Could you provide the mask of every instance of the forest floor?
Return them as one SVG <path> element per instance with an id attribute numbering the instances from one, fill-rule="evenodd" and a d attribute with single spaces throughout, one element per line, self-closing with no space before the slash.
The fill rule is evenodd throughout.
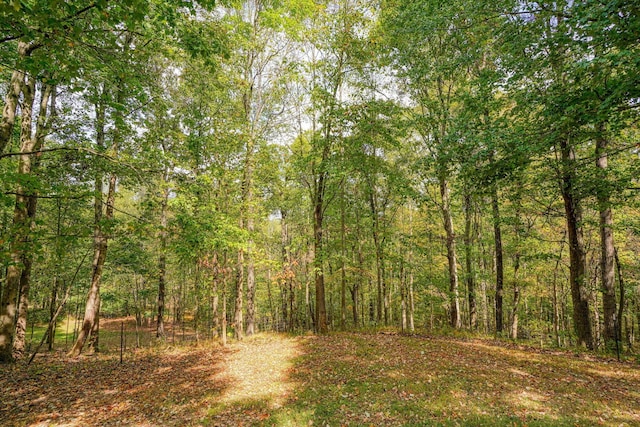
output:
<path id="1" fill-rule="evenodd" d="M 359 333 L 335 333 L 324 336 L 293 337 L 285 335 L 261 334 L 224 347 L 214 343 L 178 346 L 167 345 L 127 352 L 121 365 L 117 353 L 67 358 L 61 352 L 38 356 L 32 365 L 0 366 L 0 424 L 8 426 L 251 426 L 475 426 L 516 425 L 539 426 L 640 426 L 640 366 L 565 352 L 542 351 L 483 340 Z"/>

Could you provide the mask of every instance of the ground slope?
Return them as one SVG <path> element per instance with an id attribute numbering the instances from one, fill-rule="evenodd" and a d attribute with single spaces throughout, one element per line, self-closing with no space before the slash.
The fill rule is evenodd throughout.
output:
<path id="1" fill-rule="evenodd" d="M 640 425 L 640 371 L 637 365 L 577 357 L 570 353 L 552 353 L 510 347 L 485 341 L 353 333 L 293 338 L 281 335 L 262 335 L 222 348 L 218 346 L 153 349 L 126 354 L 121 366 L 117 355 L 85 356 L 71 360 L 53 356 L 38 358 L 29 368 L 0 366 L 0 425 L 85 426 L 97 425 L 162 426 L 204 425 L 209 426 L 321 426 L 490 425 L 607 426 Z"/>

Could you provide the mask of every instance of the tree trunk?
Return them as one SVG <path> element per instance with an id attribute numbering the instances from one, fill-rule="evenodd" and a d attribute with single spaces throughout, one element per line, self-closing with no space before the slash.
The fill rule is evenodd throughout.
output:
<path id="1" fill-rule="evenodd" d="M 415 309 L 414 296 L 413 284 L 414 280 L 413 270 L 411 270 L 409 278 L 409 288 L 408 292 L 409 302 L 408 300 L 409 306 L 409 331 L 413 333 L 415 331 L 414 314 Z"/>
<path id="2" fill-rule="evenodd" d="M 415 306 L 414 299 L 414 291 L 413 287 L 414 285 L 413 262 L 413 215 L 411 210 L 410 213 L 409 223 L 410 231 L 410 240 L 411 249 L 409 250 L 408 261 L 409 276 L 408 287 L 408 302 L 409 325 L 409 330 L 412 334 L 415 330 L 414 317 Z"/>
<path id="3" fill-rule="evenodd" d="M 103 269 L 106 258 L 108 246 L 108 236 L 99 222 L 95 227 L 94 232 L 94 255 L 92 265 L 92 274 L 90 286 L 86 304 L 83 323 L 73 347 L 68 354 L 71 357 L 79 355 L 88 339 L 93 331 L 97 331 L 97 324 L 99 317 L 100 295 L 100 286 Z M 111 174 L 109 182 L 104 220 L 109 221 L 113 219 L 113 206 L 115 195 L 116 178 L 115 174 Z M 102 199 L 101 194 L 96 194 L 96 212 L 98 204 L 101 211 Z"/>
<path id="4" fill-rule="evenodd" d="M 262 99 L 263 95 L 262 76 L 263 71 L 258 64 L 259 52 L 256 44 L 246 52 L 244 68 L 244 80 L 246 89 L 242 96 L 245 120 L 248 127 L 243 180 L 242 185 L 242 204 L 244 217 L 242 223 L 243 229 L 247 231 L 248 237 L 246 252 L 242 254 L 243 264 L 238 268 L 246 268 L 247 302 L 246 325 L 246 335 L 252 335 L 255 331 L 256 310 L 255 299 L 255 267 L 253 258 L 254 208 L 254 201 L 253 180 L 256 144 L 258 136 L 256 129 L 258 125 L 257 122 L 265 106 Z M 254 33 L 258 33 L 259 25 L 259 11 L 261 6 L 259 1 L 245 3 L 245 21 L 252 26 Z M 244 335 L 244 319 L 241 312 L 239 316 L 236 307 L 236 324 L 242 322 L 240 333 Z M 242 309 L 242 300 L 239 305 Z M 238 295 L 243 295 L 241 291 Z"/>
<path id="5" fill-rule="evenodd" d="M 243 315 L 244 291 L 244 273 L 246 267 L 247 301 L 247 319 L 246 332 L 249 336 L 254 333 L 255 311 L 255 276 L 252 249 L 253 244 L 252 235 L 254 231 L 253 214 L 253 151 L 255 150 L 254 135 L 252 134 L 249 141 L 246 146 L 246 153 L 242 186 L 242 204 L 245 217 L 241 219 L 241 227 L 249 233 L 246 249 L 240 249 L 238 256 L 238 283 L 236 287 L 236 307 L 235 311 L 236 339 L 242 339 L 245 333 L 245 324 Z M 244 94 L 245 104 L 245 113 L 249 118 L 251 106 L 249 100 L 251 97 L 251 92 Z"/>
<path id="6" fill-rule="evenodd" d="M 219 299 L 218 289 L 219 285 L 217 278 L 213 280 L 213 294 L 211 298 L 211 323 L 210 327 L 212 330 L 212 338 L 217 335 L 217 331 L 219 320 L 219 311 L 218 313 Z"/>
<path id="7" fill-rule="evenodd" d="M 31 273 L 34 254 L 32 250 L 28 249 L 23 255 L 24 263 L 20 281 L 20 294 L 16 327 L 16 334 L 13 345 L 13 355 L 14 359 L 20 359 L 24 354 L 26 346 L 26 331 L 30 285 Z M 30 151 L 37 151 L 41 149 L 43 145 L 45 136 L 48 126 L 48 119 L 47 114 L 49 102 L 54 88 L 46 83 L 42 88 L 38 117 L 35 134 L 32 138 Z M 35 222 L 37 207 L 37 192 L 32 189 L 24 189 L 24 191 L 29 194 L 27 201 L 27 216 L 29 223 L 30 235 L 35 227 Z M 40 155 L 35 153 L 30 173 L 32 174 L 38 169 L 40 161 Z M 35 93 L 35 79 L 27 79 L 27 83 L 24 87 L 25 91 L 28 89 Z M 25 136 L 31 138 L 31 128 L 29 122 L 29 127 L 23 126 L 21 133 L 25 133 Z"/>
<path id="8" fill-rule="evenodd" d="M 91 354 L 99 352 L 99 339 L 100 321 L 100 317 L 101 297 L 98 291 L 97 297 L 95 315 L 95 320 L 93 323 L 88 339 L 88 353 Z"/>
<path id="9" fill-rule="evenodd" d="M 31 251 L 29 244 L 32 221 L 29 216 L 30 194 L 34 191 L 18 183 L 16 187 L 16 200 L 14 209 L 12 237 L 10 245 L 10 254 L 11 262 L 7 268 L 6 284 L 2 296 L 0 311 L 0 362 L 9 362 L 14 360 L 14 354 L 22 355 L 22 349 L 24 349 L 24 328 L 18 328 L 19 335 L 16 340 L 16 315 L 18 311 L 21 286 L 24 282 L 22 269 L 30 269 Z M 26 178 L 32 173 L 33 161 L 33 154 L 27 154 L 35 150 L 38 138 L 32 138 L 32 121 L 35 85 L 34 77 L 27 77 L 27 83 L 22 85 L 23 98 L 22 107 L 21 146 L 20 150 L 23 154 L 19 156 L 18 174 Z M 32 211 L 35 215 L 35 203 Z M 13 352 L 16 345 L 17 352 Z"/>
<path id="10" fill-rule="evenodd" d="M 514 288 L 513 293 L 514 297 L 513 301 L 513 305 L 510 318 L 510 322 L 511 328 L 510 333 L 510 337 L 515 340 L 518 338 L 518 308 L 520 300 L 520 290 L 518 282 L 519 256 L 518 254 L 515 262 L 514 269 Z"/>
<path id="11" fill-rule="evenodd" d="M 616 327 L 618 322 L 617 317 L 614 261 L 615 255 L 613 229 L 613 218 L 610 200 L 610 191 L 606 174 L 608 166 L 608 161 L 606 149 L 608 141 L 603 134 L 605 128 L 601 126 L 599 135 L 596 141 L 596 165 L 599 171 L 599 184 L 597 193 L 600 221 L 599 227 L 601 256 L 600 263 L 600 274 L 602 290 L 604 321 L 603 335 L 606 346 L 614 346 L 617 338 Z"/>
<path id="12" fill-rule="evenodd" d="M 376 283 L 377 287 L 376 300 L 376 319 L 378 324 L 382 323 L 384 309 L 383 308 L 383 300 L 384 298 L 382 288 L 383 288 L 382 284 L 383 278 L 382 278 L 381 255 L 379 236 L 379 224 L 373 191 L 370 187 L 369 200 L 373 224 L 372 230 L 376 256 Z M 385 323 L 386 325 L 386 318 Z"/>
<path id="13" fill-rule="evenodd" d="M 46 341 L 48 345 L 48 351 L 54 350 L 53 349 L 55 338 L 56 325 L 55 322 L 52 325 L 51 321 L 54 317 L 56 310 L 57 299 L 58 297 L 59 278 L 56 274 L 53 284 L 50 302 L 50 321 L 48 329 L 46 333 Z"/>
<path id="14" fill-rule="evenodd" d="M 27 249 L 23 255 L 24 264 L 20 280 L 20 294 L 16 327 L 16 334 L 13 345 L 13 355 L 14 359 L 20 359 L 24 354 L 26 346 L 26 331 L 30 285 L 31 273 L 34 255 L 33 250 Z M 44 84 L 41 91 L 41 96 L 35 134 L 32 138 L 30 124 L 23 126 L 21 131 L 25 136 L 25 138 L 31 138 L 31 144 L 30 151 L 37 151 L 41 149 L 43 145 L 48 126 L 48 120 L 47 113 L 50 98 L 55 101 L 55 97 L 52 98 L 53 86 Z M 30 189 L 23 189 L 24 193 L 28 193 L 27 204 L 27 216 L 29 224 L 29 234 L 32 233 L 35 227 L 35 221 L 37 209 L 37 191 Z M 34 154 L 30 173 L 32 174 L 39 168 L 40 158 L 40 154 Z M 24 89 L 35 93 L 35 79 L 28 78 Z"/>
<path id="15" fill-rule="evenodd" d="M 501 218 L 500 213 L 497 187 L 494 185 L 492 189 L 492 208 L 494 235 L 495 255 L 495 272 L 496 276 L 495 307 L 495 319 L 496 333 L 501 333 L 504 327 L 503 322 L 503 304 L 504 282 L 503 252 L 501 230 Z"/>
<path id="16" fill-rule="evenodd" d="M 30 56 L 33 51 L 42 45 L 34 42 L 28 43 L 19 40 L 18 45 L 18 62 L 12 74 L 8 89 L 5 98 L 5 102 L 2 113 L 2 119 L 0 123 L 0 154 L 2 154 L 11 141 L 16 117 L 16 112 L 19 101 L 20 94 L 24 89 L 26 75 L 19 63 L 25 60 L 25 58 Z"/>
<path id="17" fill-rule="evenodd" d="M 406 333 L 408 329 L 407 300 L 408 289 L 407 283 L 407 279 L 403 261 L 401 258 L 400 263 L 399 279 L 400 281 L 401 313 L 401 329 L 402 333 Z"/>
<path id="18" fill-rule="evenodd" d="M 328 332 L 325 297 L 324 270 L 324 262 L 323 237 L 324 203 L 325 181 L 327 177 L 325 172 L 321 172 L 317 183 L 314 200 L 314 266 L 315 288 L 315 300 L 316 304 L 315 311 L 315 323 L 317 333 L 324 333 Z"/>
<path id="19" fill-rule="evenodd" d="M 244 336 L 243 302 L 244 298 L 243 296 L 244 286 L 244 250 L 239 248 L 238 255 L 238 259 L 236 277 L 236 297 L 235 301 L 234 324 L 235 338 L 238 340 L 242 340 Z"/>
<path id="20" fill-rule="evenodd" d="M 357 256 L 358 274 L 354 278 L 353 287 L 351 291 L 352 295 L 353 308 L 352 311 L 354 323 L 354 327 L 358 328 L 361 324 L 364 326 L 365 313 L 364 309 L 359 311 L 358 308 L 359 304 L 364 305 L 364 297 L 362 297 L 361 289 L 363 289 L 363 282 L 364 262 L 363 243 L 361 238 L 360 215 L 358 210 L 356 210 L 356 232 L 357 250 L 353 246 L 354 256 Z"/>
<path id="21" fill-rule="evenodd" d="M 455 237 L 452 217 L 450 209 L 450 192 L 447 180 L 440 176 L 440 190 L 442 202 L 441 208 L 446 236 L 447 256 L 448 260 L 450 304 L 450 325 L 457 330 L 461 327 L 461 318 L 459 300 L 457 265 L 456 252 Z"/>
<path id="22" fill-rule="evenodd" d="M 103 199 L 102 186 L 103 182 L 99 173 L 96 177 L 94 207 L 94 254 L 92 264 L 92 273 L 82 326 L 74 345 L 68 354 L 72 357 L 79 355 L 92 331 L 97 330 L 97 323 L 99 317 L 100 293 L 100 284 L 108 247 L 108 236 L 104 228 L 103 220 L 110 222 L 113 218 L 114 211 L 115 193 L 117 178 L 113 172 L 109 179 L 105 209 L 103 214 Z M 106 107 L 104 98 L 106 89 L 103 89 L 102 98 L 96 107 L 96 140 L 99 148 L 103 148 L 105 144 L 105 113 Z M 114 120 L 113 152 L 117 153 L 119 145 L 120 131 L 122 113 L 116 110 Z M 122 88 L 118 88 L 117 101 L 118 105 L 122 105 Z"/>
<path id="23" fill-rule="evenodd" d="M 253 258 L 253 247 L 254 243 L 251 237 L 254 232 L 254 221 L 253 221 L 251 209 L 249 209 L 249 217 L 247 220 L 247 230 L 250 237 L 248 243 L 246 256 L 247 272 L 247 308 L 246 331 L 246 335 L 252 335 L 257 331 L 255 323 L 256 321 L 255 286 L 255 266 Z M 254 198 L 251 194 L 250 199 Z"/>
<path id="24" fill-rule="evenodd" d="M 520 246 L 522 231 L 521 213 L 522 185 L 521 179 L 518 176 L 516 186 L 517 185 L 514 203 L 515 207 L 515 223 L 514 230 L 515 240 L 514 269 L 514 276 L 513 303 L 510 318 L 510 337 L 515 340 L 518 338 L 518 311 L 520 299 L 519 274 L 521 257 Z"/>
<path id="25" fill-rule="evenodd" d="M 27 320 L 29 299 L 31 274 L 33 262 L 33 250 L 28 250 L 24 253 L 23 260 L 23 266 L 20 278 L 20 287 L 18 303 L 18 307 L 15 336 L 13 341 L 12 356 L 14 360 L 19 360 L 24 356 L 26 349 L 26 336 Z M 37 197 L 33 195 L 28 197 L 27 204 L 27 216 L 32 230 L 35 226 L 35 220 L 37 205 Z"/>
<path id="26" fill-rule="evenodd" d="M 282 262 L 283 266 L 282 271 L 282 287 L 281 291 L 282 295 L 282 313 L 283 320 L 287 326 L 287 331 L 293 331 L 294 327 L 293 322 L 293 302 L 292 269 L 289 245 L 289 241 L 287 217 L 287 211 L 283 209 L 280 209 L 281 217 L 281 232 Z"/>
<path id="27" fill-rule="evenodd" d="M 383 319 L 385 326 L 389 324 L 389 294 L 385 278 L 386 274 L 384 251 L 384 238 L 381 234 L 380 225 L 379 206 L 377 198 L 375 194 L 375 187 L 371 179 L 369 181 L 369 201 L 373 224 L 372 230 L 375 248 L 376 258 L 377 302 L 377 320 L 379 324 Z"/>
<path id="28" fill-rule="evenodd" d="M 622 339 L 622 329 L 621 320 L 623 315 L 625 304 L 625 291 L 624 278 L 622 274 L 622 267 L 621 267 L 617 251 L 614 247 L 614 254 L 615 264 L 617 269 L 619 284 L 619 292 L 620 298 L 618 308 L 617 318 L 616 333 L 616 339 L 620 342 Z M 640 309 L 638 312 L 638 324 L 640 328 Z"/>
<path id="29" fill-rule="evenodd" d="M 562 159 L 561 182 L 561 188 L 564 204 L 569 244 L 570 266 L 570 283 L 573 306 L 573 313 L 574 327 L 577 335 L 578 345 L 593 349 L 593 343 L 588 299 L 588 292 L 586 286 L 586 259 L 583 239 L 582 222 L 582 216 L 580 202 L 576 194 L 575 183 L 575 154 L 568 140 L 562 139 L 560 144 Z"/>
<path id="30" fill-rule="evenodd" d="M 246 267 L 247 299 L 246 334 L 251 335 L 256 332 L 255 322 L 256 320 L 255 289 L 255 273 L 253 240 L 254 228 L 254 212 L 253 169 L 253 152 L 255 148 L 253 141 L 254 136 L 252 135 L 252 141 L 247 148 L 247 156 L 245 166 L 245 174 L 243 186 L 244 188 L 243 201 L 245 208 L 246 217 L 244 224 L 249 237 L 247 243 L 246 253 L 244 255 L 244 263 Z"/>
<path id="31" fill-rule="evenodd" d="M 341 261 L 340 265 L 341 275 L 341 286 L 340 290 L 341 304 L 341 310 L 340 325 L 342 331 L 346 330 L 346 264 L 346 249 L 345 236 L 346 232 L 345 215 L 344 179 L 341 186 L 340 212 L 341 232 Z"/>
<path id="32" fill-rule="evenodd" d="M 164 339 L 166 335 L 165 330 L 164 321 L 166 282 L 166 255 L 168 234 L 167 229 L 168 222 L 167 213 L 169 192 L 168 183 L 168 170 L 164 170 L 162 185 L 163 183 L 160 217 L 160 255 L 158 261 L 158 277 L 157 318 L 156 337 Z"/>
<path id="33" fill-rule="evenodd" d="M 226 347 L 227 341 L 227 276 L 227 256 L 225 252 L 224 259 L 224 273 L 222 283 L 223 288 L 222 291 L 222 300 L 221 323 L 221 327 L 222 345 Z"/>
<path id="34" fill-rule="evenodd" d="M 558 347 L 562 347 L 562 343 L 560 337 L 560 328 L 561 324 L 560 313 L 560 302 L 558 297 L 557 280 L 559 266 L 562 258 L 562 253 L 564 246 L 564 240 L 566 236 L 563 236 L 563 239 L 561 241 L 560 251 L 557 259 L 553 273 L 553 300 L 554 330 L 555 340 Z"/>
<path id="35" fill-rule="evenodd" d="M 467 191 L 464 198 L 465 222 L 465 233 L 464 237 L 465 251 L 465 256 L 466 278 L 468 296 L 469 312 L 469 325 L 472 330 L 476 330 L 478 325 L 477 314 L 477 307 L 475 295 L 475 273 L 473 269 L 472 254 L 472 204 L 470 195 Z"/>
<path id="36" fill-rule="evenodd" d="M 15 121 L 16 112 L 20 94 L 24 85 L 25 73 L 17 69 L 13 71 L 10 83 L 9 88 L 5 97 L 5 104 L 3 109 L 2 120 L 0 124 L 0 154 L 2 154 L 7 146 L 9 146 L 13 132 Z M 23 42 L 18 43 L 23 44 Z"/>
<path id="37" fill-rule="evenodd" d="M 196 259 L 194 263 L 194 268 L 195 274 L 193 275 L 194 279 L 194 286 L 192 295 L 194 296 L 194 305 L 193 326 L 195 337 L 196 344 L 199 342 L 199 326 L 201 313 L 200 312 L 200 284 L 201 280 L 200 278 L 201 272 L 199 259 Z M 185 300 L 187 300 L 187 295 L 185 295 Z"/>

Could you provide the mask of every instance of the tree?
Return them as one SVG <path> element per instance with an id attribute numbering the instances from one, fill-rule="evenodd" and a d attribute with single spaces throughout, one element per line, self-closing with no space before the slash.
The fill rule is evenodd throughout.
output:
<path id="1" fill-rule="evenodd" d="M 23 99 L 21 106 L 22 114 L 20 140 L 20 152 L 18 171 L 24 183 L 16 185 L 16 196 L 13 223 L 14 234 L 12 238 L 11 263 L 7 269 L 6 284 L 0 304 L 0 361 L 4 362 L 21 358 L 25 350 L 25 336 L 31 269 L 33 261 L 33 249 L 30 236 L 33 228 L 36 214 L 37 191 L 33 183 L 29 184 L 38 165 L 38 160 L 35 153 L 42 147 L 47 127 L 47 112 L 53 87 L 47 84 L 43 85 L 40 97 L 40 104 L 35 135 L 32 131 L 33 109 L 36 87 L 36 79 L 30 75 L 22 87 Z"/>
<path id="2" fill-rule="evenodd" d="M 569 68 L 577 53 L 572 49 L 566 35 L 572 31 L 573 25 L 563 16 L 570 6 L 563 4 L 546 5 L 541 11 L 526 11 L 539 18 L 530 22 L 517 17 L 514 21 L 523 36 L 513 44 L 519 55 L 523 46 L 541 54 L 523 58 L 518 56 L 518 77 L 522 78 L 531 89 L 526 89 L 520 101 L 530 103 L 534 99 L 539 107 L 537 116 L 547 129 L 538 131 L 554 152 L 556 164 L 555 171 L 561 194 L 563 198 L 570 258 L 570 278 L 573 306 L 573 320 L 579 343 L 592 349 L 593 343 L 587 286 L 586 258 L 582 225 L 583 221 L 582 196 L 579 190 L 576 151 L 579 140 L 575 127 L 580 124 L 572 119 L 565 107 L 572 82 L 571 75 L 564 72 Z M 538 89 L 538 93 L 532 92 L 534 87 Z"/>
<path id="3" fill-rule="evenodd" d="M 388 31 L 389 42 L 397 49 L 393 52 L 393 59 L 413 98 L 414 127 L 424 147 L 425 162 L 432 168 L 431 172 L 438 184 L 439 199 L 438 203 L 445 235 L 449 282 L 449 310 L 451 327 L 458 328 L 462 327 L 459 296 L 458 259 L 456 245 L 456 236 L 453 218 L 451 192 L 451 182 L 455 176 L 457 166 L 452 161 L 455 157 L 453 150 L 457 143 L 453 124 L 460 111 L 458 100 L 468 82 L 470 66 L 475 58 L 474 46 L 467 43 L 467 21 L 457 13 L 460 4 L 441 5 L 437 2 L 419 1 L 406 3 L 390 4 L 383 17 L 383 22 Z"/>
<path id="4" fill-rule="evenodd" d="M 580 36 L 576 42 L 585 52 L 584 56 L 578 59 L 570 71 L 576 75 L 575 83 L 580 84 L 583 95 L 572 99 L 575 111 L 583 111 L 587 113 L 585 125 L 591 127 L 590 132 L 595 140 L 595 162 L 597 169 L 596 176 L 599 183 L 594 185 L 600 220 L 599 230 L 600 238 L 600 277 L 602 290 L 604 322 L 604 341 L 609 345 L 618 339 L 617 326 L 621 320 L 617 317 L 614 263 L 615 253 L 613 212 L 611 199 L 615 188 L 624 188 L 626 179 L 623 173 L 616 181 L 607 170 L 609 166 L 609 150 L 616 133 L 613 129 L 625 125 L 628 120 L 637 115 L 632 100 L 637 94 L 638 71 L 625 58 L 629 55 L 637 54 L 637 44 L 632 42 L 631 33 L 639 28 L 640 24 L 631 2 L 622 1 L 609 4 L 595 1 L 589 1 L 572 8 L 572 20 Z"/>
<path id="5" fill-rule="evenodd" d="M 114 218 L 114 210 L 117 175 L 113 172 L 109 174 L 106 201 L 103 194 L 103 180 L 100 173 L 96 176 L 95 183 L 94 208 L 94 248 L 91 279 L 81 331 L 68 355 L 77 356 L 81 352 L 87 340 L 91 338 L 93 352 L 97 350 L 96 340 L 98 339 L 99 314 L 100 306 L 100 285 L 108 248 L 109 229 Z M 105 150 L 105 128 L 106 124 L 105 117 L 108 99 L 109 95 L 103 87 L 96 104 L 96 144 L 98 149 Z M 110 151 L 113 155 L 117 154 L 121 144 L 123 120 L 122 113 L 116 110 L 114 117 L 114 132 L 110 147 Z M 116 89 L 115 102 L 120 106 L 124 100 L 123 90 L 124 92 L 123 81 L 118 81 Z"/>

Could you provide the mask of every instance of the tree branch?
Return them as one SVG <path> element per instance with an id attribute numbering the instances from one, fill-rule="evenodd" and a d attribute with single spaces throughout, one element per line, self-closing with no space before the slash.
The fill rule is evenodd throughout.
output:
<path id="1" fill-rule="evenodd" d="M 9 195 L 13 195 L 27 197 L 34 197 L 38 199 L 55 199 L 76 200 L 83 199 L 88 197 L 92 197 L 94 193 L 88 193 L 83 195 L 73 196 L 51 195 L 44 195 L 28 194 L 16 192 L 3 192 L 3 194 Z"/>
<path id="2" fill-rule="evenodd" d="M 47 152 L 64 151 L 70 151 L 85 152 L 97 156 L 101 157 L 106 158 L 113 161 L 117 160 L 117 159 L 104 153 L 101 153 L 91 149 L 76 147 L 54 147 L 56 148 L 41 149 L 41 150 L 26 152 L 14 152 L 4 153 L 0 154 L 0 159 L 8 157 L 13 157 L 23 155 L 28 155 L 39 154 Z"/>

